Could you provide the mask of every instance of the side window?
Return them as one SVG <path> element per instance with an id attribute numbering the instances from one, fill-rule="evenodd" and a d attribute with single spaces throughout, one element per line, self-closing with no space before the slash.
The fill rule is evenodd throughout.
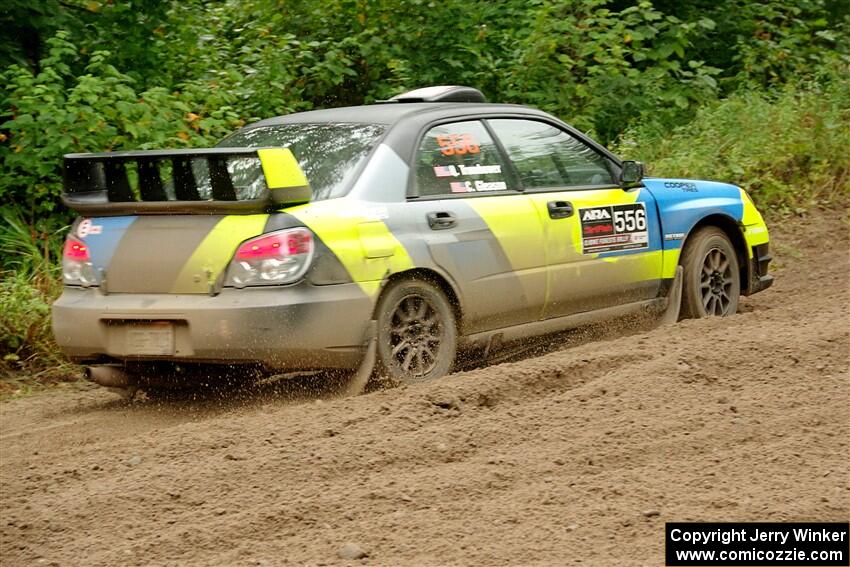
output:
<path id="1" fill-rule="evenodd" d="M 522 181 L 525 189 L 557 188 L 575 186 L 612 185 L 616 183 L 612 174 L 610 161 L 579 140 L 562 130 L 543 122 L 518 119 L 496 119 L 487 121 L 504 146 Z"/>
<path id="2" fill-rule="evenodd" d="M 416 161 L 416 193 L 421 196 L 468 193 L 482 193 L 506 190 L 510 188 L 506 176 L 506 170 L 497 147 L 480 121 L 466 121 L 439 125 L 429 130 L 423 138 L 418 149 Z"/>

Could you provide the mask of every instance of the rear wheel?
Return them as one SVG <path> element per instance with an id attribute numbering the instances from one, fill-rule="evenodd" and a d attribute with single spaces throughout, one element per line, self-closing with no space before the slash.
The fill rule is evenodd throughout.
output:
<path id="1" fill-rule="evenodd" d="M 706 227 L 701 229 L 688 240 L 680 262 L 683 267 L 682 318 L 699 318 L 713 316 L 729 316 L 736 313 L 740 296 L 740 273 L 737 255 L 731 242 L 724 232 L 716 227 Z"/>
<path id="2" fill-rule="evenodd" d="M 424 280 L 404 280 L 391 284 L 384 292 L 377 306 L 377 349 L 379 372 L 393 381 L 411 383 L 435 379 L 450 373 L 455 362 L 457 343 L 456 323 L 452 308 L 444 293 L 436 286 Z"/>

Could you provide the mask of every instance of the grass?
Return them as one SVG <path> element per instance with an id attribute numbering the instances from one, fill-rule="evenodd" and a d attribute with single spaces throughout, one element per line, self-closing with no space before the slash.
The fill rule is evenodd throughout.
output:
<path id="1" fill-rule="evenodd" d="M 850 195 L 850 74 L 845 70 L 822 83 L 788 86 L 776 92 L 744 91 L 704 107 L 690 124 L 670 130 L 651 125 L 632 129 L 623 136 L 619 144 L 619 155 L 647 162 L 650 174 L 658 176 L 719 180 L 734 183 L 746 189 L 763 212 L 771 216 L 800 213 L 815 207 L 832 207 L 846 205 Z"/>
<path id="2" fill-rule="evenodd" d="M 0 227 L 0 253 L 3 259 L 0 283 L 0 391 L 0 397 L 6 397 L 61 382 L 78 380 L 79 370 L 62 356 L 52 337 L 50 325 L 50 305 L 61 292 L 61 277 L 58 259 L 64 230 L 44 232 L 35 230 L 11 209 L 0 212 L 3 223 Z"/>

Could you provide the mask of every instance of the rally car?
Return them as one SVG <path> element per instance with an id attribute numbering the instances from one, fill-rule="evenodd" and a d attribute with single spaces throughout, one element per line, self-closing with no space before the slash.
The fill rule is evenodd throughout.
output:
<path id="1" fill-rule="evenodd" d="M 688 317 L 734 315 L 740 298 L 770 287 L 768 230 L 749 196 L 736 185 L 711 181 L 645 178 L 640 162 L 624 161 L 574 128 L 545 112 L 517 105 L 487 103 L 480 91 L 466 87 L 427 87 L 372 105 L 304 112 L 260 121 L 236 131 L 215 148 L 65 155 L 65 204 L 80 213 L 65 242 L 63 263 L 64 291 L 53 307 L 53 328 L 58 344 L 72 360 L 88 366 L 89 378 L 106 386 L 129 387 L 147 376 L 195 368 L 258 368 L 270 372 L 334 368 L 361 376 L 377 374 L 399 381 L 429 380 L 451 373 L 459 351 L 486 354 L 502 343 L 649 310 Z"/>

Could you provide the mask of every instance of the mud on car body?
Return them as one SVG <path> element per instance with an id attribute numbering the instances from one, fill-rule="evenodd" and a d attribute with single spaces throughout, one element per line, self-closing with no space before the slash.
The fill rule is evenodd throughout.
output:
<path id="1" fill-rule="evenodd" d="M 261 121 L 239 130 L 212 149 L 66 155 L 64 202 L 80 213 L 64 246 L 64 292 L 52 309 L 55 338 L 69 357 L 92 368 L 91 377 L 104 385 L 128 385 L 151 368 L 203 365 L 248 365 L 265 371 L 363 368 L 376 362 L 379 373 L 400 380 L 424 380 L 450 373 L 459 349 L 489 349 L 496 343 L 550 332 L 643 310 L 681 307 L 684 317 L 723 316 L 735 313 L 739 298 L 770 286 L 767 227 L 746 192 L 733 185 L 709 181 L 644 178 L 642 164 L 622 160 L 568 125 L 543 112 L 522 106 L 486 103 L 479 92 L 465 87 L 433 87 L 407 93 L 383 104 L 305 112 Z"/>

